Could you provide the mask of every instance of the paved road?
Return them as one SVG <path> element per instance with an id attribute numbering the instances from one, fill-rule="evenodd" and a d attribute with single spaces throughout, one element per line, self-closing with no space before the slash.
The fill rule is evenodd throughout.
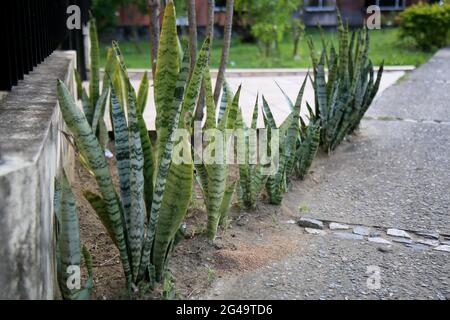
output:
<path id="1" fill-rule="evenodd" d="M 288 227 L 286 233 L 289 237 L 294 237 L 299 244 L 298 249 L 280 261 L 275 261 L 255 271 L 221 279 L 205 297 L 223 299 L 450 299 L 450 252 L 435 249 L 449 250 L 450 239 L 450 49 L 442 49 L 428 62 L 401 81 L 385 90 L 375 103 L 368 114 L 370 118 L 363 122 L 361 133 L 344 144 L 330 157 L 322 156 L 315 162 L 313 175 L 303 183 L 294 185 L 292 192 L 286 195 L 286 207 L 297 215 L 299 205 L 307 209 L 305 215 L 325 222 L 326 227 L 330 221 L 347 224 L 351 229 L 338 232 L 327 227 L 317 235 L 308 233 L 306 229 L 293 225 Z M 387 228 L 397 228 L 407 232 L 412 239 L 393 237 L 386 234 Z M 369 235 L 358 236 L 352 233 L 353 226 L 365 226 Z M 379 236 L 391 243 L 386 245 L 368 240 L 379 241 Z"/>

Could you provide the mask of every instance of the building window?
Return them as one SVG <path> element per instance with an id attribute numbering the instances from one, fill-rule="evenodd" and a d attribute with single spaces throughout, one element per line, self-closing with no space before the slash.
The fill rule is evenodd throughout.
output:
<path id="1" fill-rule="evenodd" d="M 405 7 L 405 0 L 373 0 L 369 1 L 366 1 L 366 6 L 375 5 L 379 6 L 382 11 L 386 11 L 403 10 Z"/>
<path id="2" fill-rule="evenodd" d="M 310 12 L 331 11 L 335 11 L 336 7 L 336 0 L 307 0 L 306 3 L 305 10 Z"/>

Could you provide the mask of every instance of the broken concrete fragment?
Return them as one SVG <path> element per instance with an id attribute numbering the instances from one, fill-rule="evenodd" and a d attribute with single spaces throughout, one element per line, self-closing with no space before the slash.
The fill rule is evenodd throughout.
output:
<path id="1" fill-rule="evenodd" d="M 329 225 L 330 230 L 348 230 L 350 227 L 348 225 L 334 222 L 331 222 Z"/>
<path id="2" fill-rule="evenodd" d="M 391 236 L 398 237 L 406 238 L 411 239 L 411 237 L 408 233 L 403 230 L 392 228 L 391 228 L 387 230 L 387 234 Z"/>
<path id="3" fill-rule="evenodd" d="M 369 236 L 370 234 L 370 228 L 362 226 L 358 226 L 354 228 L 353 229 L 353 233 L 357 234 L 358 235 L 365 236 Z"/>
<path id="4" fill-rule="evenodd" d="M 415 251 L 420 251 L 427 250 L 429 247 L 425 245 L 421 244 L 417 244 L 413 243 L 414 244 L 407 245 L 409 244 L 405 245 L 409 248 L 413 249 Z"/>
<path id="5" fill-rule="evenodd" d="M 396 238 L 391 240 L 393 240 L 393 242 L 405 244 L 412 244 L 413 242 L 412 240 L 404 238 Z"/>
<path id="6" fill-rule="evenodd" d="M 388 245 L 392 244 L 391 242 L 381 237 L 369 237 L 368 240 L 370 242 L 381 244 L 385 244 Z"/>
<path id="7" fill-rule="evenodd" d="M 322 229 L 324 228 L 323 222 L 315 219 L 307 218 L 303 217 L 296 223 L 300 226 L 305 228 Z"/>
<path id="8" fill-rule="evenodd" d="M 437 239 L 435 240 L 439 239 L 439 234 L 434 232 L 416 232 L 417 235 L 427 238 L 432 239 Z"/>
<path id="9" fill-rule="evenodd" d="M 438 246 L 433 248 L 433 249 L 439 251 L 450 252 L 450 245 L 442 245 Z"/>
<path id="10" fill-rule="evenodd" d="M 362 240 L 365 238 L 361 235 L 344 232 L 334 232 L 333 235 L 339 238 L 350 240 Z"/>
<path id="11" fill-rule="evenodd" d="M 305 228 L 305 230 L 308 234 L 317 235 L 325 235 L 326 233 L 325 231 L 316 229 L 309 228 Z"/>
<path id="12" fill-rule="evenodd" d="M 424 240 L 419 240 L 417 241 L 418 243 L 430 246 L 437 246 L 439 245 L 439 241 L 438 240 L 426 239 L 422 239 Z"/>

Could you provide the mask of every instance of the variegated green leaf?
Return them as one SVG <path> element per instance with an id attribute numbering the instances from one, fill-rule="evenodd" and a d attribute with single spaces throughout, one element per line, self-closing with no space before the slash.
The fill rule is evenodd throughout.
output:
<path id="1" fill-rule="evenodd" d="M 81 153 L 85 156 L 89 165 L 95 176 L 99 189 L 106 204 L 109 218 L 113 226 L 115 236 L 117 241 L 121 259 L 128 285 L 131 285 L 131 271 L 127 253 L 126 244 L 122 222 L 122 217 L 107 162 L 105 158 L 101 147 L 83 113 L 80 111 L 67 88 L 62 81 L 58 80 L 57 89 L 59 103 L 61 111 L 66 124 L 74 136 Z"/>

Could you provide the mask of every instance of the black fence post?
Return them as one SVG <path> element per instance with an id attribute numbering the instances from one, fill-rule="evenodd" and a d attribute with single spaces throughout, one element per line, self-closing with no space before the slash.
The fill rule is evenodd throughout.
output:
<path id="1" fill-rule="evenodd" d="M 29 72 L 40 63 L 56 49 L 71 50 L 77 50 L 77 67 L 83 79 L 86 79 L 87 70 L 85 60 L 84 42 L 82 29 L 68 30 L 66 26 L 67 15 L 67 7 L 74 4 L 79 6 L 81 10 L 82 26 L 86 25 L 91 0 L 15 0 L 13 1 L 3 1 L 0 13 L 0 40 L 3 45 L 0 51 L 0 91 L 8 91 Z"/>

